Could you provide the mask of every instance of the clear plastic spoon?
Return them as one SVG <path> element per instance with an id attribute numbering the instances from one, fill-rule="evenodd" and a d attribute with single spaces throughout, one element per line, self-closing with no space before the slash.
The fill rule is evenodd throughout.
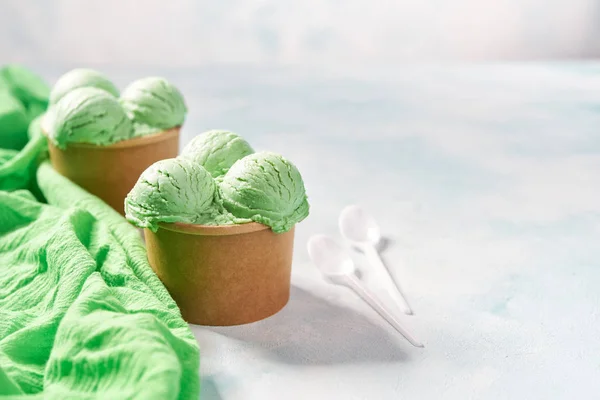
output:
<path id="1" fill-rule="evenodd" d="M 342 247 L 331 237 L 324 235 L 314 235 L 309 240 L 307 245 L 309 256 L 325 277 L 335 284 L 346 286 L 352 290 L 407 340 L 415 347 L 424 347 L 424 345 L 414 338 L 386 308 L 362 283 L 355 275 L 355 267 L 352 259 Z"/>
<path id="2" fill-rule="evenodd" d="M 395 299 L 396 301 L 406 314 L 412 315 L 413 312 L 401 289 L 400 284 L 394 279 L 392 274 L 388 267 L 382 261 L 376 247 L 381 240 L 381 231 L 375 219 L 368 214 L 365 210 L 356 205 L 352 205 L 343 209 L 339 218 L 339 226 L 342 236 L 363 251 L 371 266 L 385 274 L 394 285 L 396 290 L 388 284 L 385 285 L 391 297 Z"/>

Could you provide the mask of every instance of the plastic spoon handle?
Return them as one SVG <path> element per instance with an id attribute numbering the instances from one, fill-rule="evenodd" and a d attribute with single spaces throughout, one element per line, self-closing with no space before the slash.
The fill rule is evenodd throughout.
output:
<path id="1" fill-rule="evenodd" d="M 356 277 L 352 275 L 345 275 L 337 278 L 338 282 L 346 286 L 352 290 L 374 310 L 383 318 L 409 342 L 416 347 L 424 347 L 424 345 L 414 338 L 407 330 L 403 328 L 399 321 L 389 312 L 381 302 L 367 291 Z"/>
<path id="2" fill-rule="evenodd" d="M 373 245 L 366 244 L 361 247 L 365 255 L 370 264 L 381 271 L 385 273 L 389 279 L 395 286 L 397 290 L 397 294 L 391 292 L 391 290 L 389 291 L 392 295 L 400 303 L 403 308 L 405 313 L 410 315 L 414 314 L 409 304 L 404 295 L 398 282 L 394 279 L 392 274 L 388 267 L 384 264 L 378 252 Z"/>

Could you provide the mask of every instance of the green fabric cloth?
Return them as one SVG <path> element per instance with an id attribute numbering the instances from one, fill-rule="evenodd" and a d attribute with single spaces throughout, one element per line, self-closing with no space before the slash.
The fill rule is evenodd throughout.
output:
<path id="1" fill-rule="evenodd" d="M 48 99 L 51 88 L 39 77 L 27 69 L 18 65 L 9 65 L 0 68 L 0 147 L 20 150 L 28 141 L 27 133 L 30 122 L 43 113 L 48 105 Z"/>
<path id="2" fill-rule="evenodd" d="M 39 134 L 39 123 L 31 125 L 31 139 L 21 151 L 0 149 L 0 399 L 197 399 L 199 395 L 199 353 L 196 341 L 175 303 L 148 264 L 145 248 L 138 231 L 107 205 L 57 173 L 46 160 L 45 138 Z M 0 147 L 5 143 L 0 135 Z"/>

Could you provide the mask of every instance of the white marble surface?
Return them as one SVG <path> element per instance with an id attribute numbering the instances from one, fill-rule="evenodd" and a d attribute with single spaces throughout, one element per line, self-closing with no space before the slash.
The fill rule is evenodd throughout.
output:
<path id="1" fill-rule="evenodd" d="M 192 327 L 201 347 L 202 392 L 204 400 L 303 399 L 385 400 L 390 399 L 597 399 L 600 391 L 600 64 L 520 64 L 440 67 L 414 67 L 351 78 L 291 71 L 217 67 L 198 69 L 157 71 L 178 83 L 189 100 L 190 116 L 184 130 L 185 140 L 209 128 L 227 128 L 246 136 L 256 148 L 279 151 L 295 162 L 303 173 L 312 206 L 311 216 L 298 226 L 290 304 L 276 316 L 251 325 L 227 328 Z M 389 244 L 383 255 L 401 278 L 416 315 L 402 319 L 427 346 L 416 349 L 400 338 L 348 290 L 326 284 L 309 261 L 304 244 L 311 233 L 337 234 L 337 214 L 344 205 L 356 202 L 366 206 L 380 221 Z M 106 71 L 122 85 L 145 71 Z"/>

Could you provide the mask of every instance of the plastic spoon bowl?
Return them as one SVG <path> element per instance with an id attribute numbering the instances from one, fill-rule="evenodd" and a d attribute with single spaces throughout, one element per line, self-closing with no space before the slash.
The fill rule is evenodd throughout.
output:
<path id="1" fill-rule="evenodd" d="M 394 278 L 390 270 L 382 261 L 376 247 L 381 240 L 381 231 L 375 219 L 368 214 L 365 210 L 356 205 L 352 205 L 343 209 L 339 218 L 339 226 L 342 236 L 363 251 L 371 266 L 385 274 L 390 281 L 395 285 L 395 291 L 389 284 L 385 285 L 389 293 L 396 301 L 406 314 L 412 315 L 413 312 L 401 289 L 400 285 Z"/>
<path id="2" fill-rule="evenodd" d="M 332 282 L 336 284 L 348 287 L 352 290 L 375 311 L 383 318 L 410 343 L 416 347 L 424 347 L 424 345 L 414 338 L 386 308 L 362 283 L 354 274 L 355 268 L 353 260 L 333 238 L 325 235 L 314 235 L 309 240 L 307 246 L 309 255 L 314 264 L 318 267 L 322 274 Z"/>

